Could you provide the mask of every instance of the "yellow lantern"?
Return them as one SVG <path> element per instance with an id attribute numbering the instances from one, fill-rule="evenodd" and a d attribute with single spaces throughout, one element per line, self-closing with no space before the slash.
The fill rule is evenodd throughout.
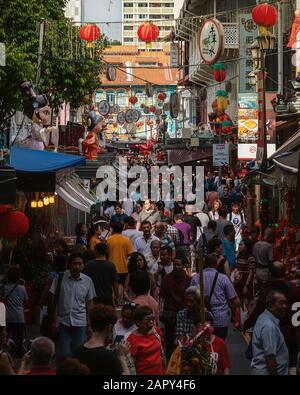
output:
<path id="1" fill-rule="evenodd" d="M 48 196 L 45 196 L 43 199 L 43 203 L 45 206 L 49 205 L 49 200 Z"/>
<path id="2" fill-rule="evenodd" d="M 43 200 L 38 200 L 37 204 L 38 208 L 42 208 L 43 206 Z"/>
<path id="3" fill-rule="evenodd" d="M 37 201 L 36 200 L 32 200 L 31 203 L 31 208 L 36 208 L 37 206 Z"/>
<path id="4" fill-rule="evenodd" d="M 49 196 L 49 202 L 50 204 L 54 204 L 55 203 L 55 199 L 54 195 L 50 195 L 52 196 Z"/>

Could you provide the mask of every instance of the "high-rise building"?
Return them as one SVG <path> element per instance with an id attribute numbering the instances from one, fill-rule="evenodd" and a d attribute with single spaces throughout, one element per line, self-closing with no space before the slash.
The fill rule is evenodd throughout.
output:
<path id="1" fill-rule="evenodd" d="M 158 40 L 152 44 L 152 49 L 158 50 L 163 48 L 163 39 L 169 34 L 174 23 L 174 0 L 123 0 L 123 39 L 122 41 L 124 45 L 138 45 L 140 49 L 145 49 L 145 43 L 139 41 L 137 34 L 137 27 L 143 22 L 150 20 L 156 24 L 160 29 L 160 34 Z"/>
<path id="2" fill-rule="evenodd" d="M 65 11 L 65 15 L 66 17 L 71 19 L 75 22 L 81 22 L 82 6 L 82 0 L 69 0 L 69 2 L 67 4 Z"/>
<path id="3" fill-rule="evenodd" d="M 179 16 L 179 14 L 184 2 L 184 0 L 174 0 L 174 16 L 176 20 Z"/>
<path id="4" fill-rule="evenodd" d="M 122 0 L 82 0 L 82 23 L 92 22 L 97 24 L 100 28 L 102 33 L 106 35 L 110 42 L 116 42 L 120 44 L 122 41 Z"/>

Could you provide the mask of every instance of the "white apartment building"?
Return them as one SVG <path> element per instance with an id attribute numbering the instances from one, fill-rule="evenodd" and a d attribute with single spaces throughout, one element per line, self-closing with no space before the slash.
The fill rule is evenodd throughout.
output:
<path id="1" fill-rule="evenodd" d="M 66 17 L 71 19 L 75 22 L 81 22 L 82 1 L 83 0 L 69 0 L 65 10 L 65 15 Z"/>
<path id="2" fill-rule="evenodd" d="M 122 41 L 123 45 L 137 45 L 142 49 L 147 48 L 144 42 L 139 41 L 137 34 L 137 28 L 142 22 L 151 21 L 160 27 L 160 34 L 157 42 L 152 43 L 152 50 L 158 50 L 163 48 L 163 38 L 169 34 L 174 23 L 174 0 L 123 0 L 123 32 Z"/>

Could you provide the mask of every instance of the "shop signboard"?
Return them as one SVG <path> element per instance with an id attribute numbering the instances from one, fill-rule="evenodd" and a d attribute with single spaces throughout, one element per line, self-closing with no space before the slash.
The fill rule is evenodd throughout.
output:
<path id="1" fill-rule="evenodd" d="M 250 46 L 258 35 L 258 30 L 257 26 L 252 19 L 251 13 L 244 14 L 240 14 L 239 19 L 239 55 L 240 59 L 239 64 L 239 91 L 242 93 L 255 92 L 256 88 L 248 82 L 247 77 L 249 73 L 253 70 L 253 63 L 251 51 Z"/>
<path id="2" fill-rule="evenodd" d="M 230 164 L 229 163 L 229 144 L 225 144 L 213 144 L 213 166 L 219 166 L 219 167 Z"/>

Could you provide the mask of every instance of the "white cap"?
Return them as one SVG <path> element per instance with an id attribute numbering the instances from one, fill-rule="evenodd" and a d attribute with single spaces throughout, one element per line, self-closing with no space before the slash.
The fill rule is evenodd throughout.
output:
<path id="1" fill-rule="evenodd" d="M 0 325 L 1 327 L 5 327 L 6 325 L 6 311 L 5 306 L 4 304 L 0 302 Z"/>

